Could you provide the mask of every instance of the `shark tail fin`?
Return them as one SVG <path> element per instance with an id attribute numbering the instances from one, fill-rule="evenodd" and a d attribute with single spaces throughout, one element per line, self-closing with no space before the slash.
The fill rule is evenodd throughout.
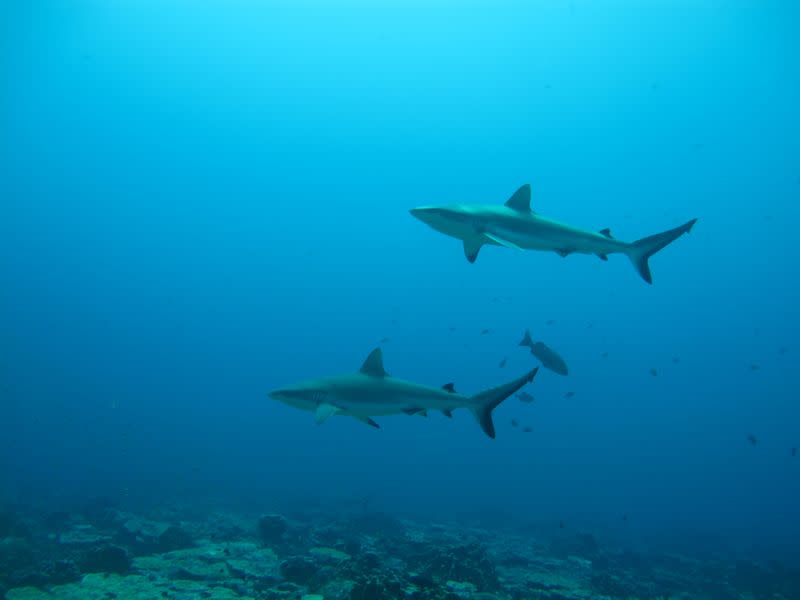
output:
<path id="1" fill-rule="evenodd" d="M 492 418 L 492 411 L 501 403 L 528 383 L 533 381 L 534 377 L 538 371 L 538 366 L 524 375 L 512 381 L 479 393 L 473 396 L 470 409 L 484 432 L 488 436 L 493 439 L 495 438 L 495 430 Z"/>
<path id="2" fill-rule="evenodd" d="M 648 283 L 652 283 L 652 277 L 648 261 L 651 256 L 668 245 L 682 235 L 690 232 L 697 219 L 693 219 L 678 227 L 643 238 L 630 244 L 628 248 L 627 254 L 634 267 L 643 279 Z"/>
<path id="3" fill-rule="evenodd" d="M 531 336 L 530 331 L 526 329 L 521 340 L 518 345 L 521 346 L 533 347 L 534 343 Z"/>

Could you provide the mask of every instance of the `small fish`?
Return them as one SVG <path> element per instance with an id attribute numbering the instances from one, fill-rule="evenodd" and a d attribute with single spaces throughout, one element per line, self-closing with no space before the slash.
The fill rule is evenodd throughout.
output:
<path id="1" fill-rule="evenodd" d="M 528 392 L 524 391 L 517 394 L 517 397 L 521 402 L 526 403 L 533 403 L 535 399 L 533 395 Z"/>
<path id="2" fill-rule="evenodd" d="M 517 420 L 512 418 L 510 422 L 512 427 L 518 427 L 518 423 L 519 424 Z"/>
<path id="3" fill-rule="evenodd" d="M 693 150 L 702 150 L 705 146 L 704 144 L 699 142 L 696 142 L 692 144 L 691 147 Z"/>
<path id="4" fill-rule="evenodd" d="M 533 429 L 529 426 L 527 426 L 522 428 L 522 432 L 527 433 L 529 433 L 533 431 Z"/>
<path id="5" fill-rule="evenodd" d="M 749 369 L 752 371 L 760 371 L 761 368 L 760 365 L 756 364 L 757 363 L 753 363 L 749 365 Z"/>
<path id="6" fill-rule="evenodd" d="M 796 447 L 792 447 L 791 450 L 791 456 L 794 457 L 797 455 L 797 449 Z"/>
<path id="7" fill-rule="evenodd" d="M 658 376 L 658 372 L 656 368 L 651 368 L 649 371 L 650 375 L 654 377 L 656 377 Z"/>
<path id="8" fill-rule="evenodd" d="M 782 347 L 780 347 L 778 351 L 779 355 L 784 355 L 788 352 L 788 348 L 784 346 Z"/>
<path id="9" fill-rule="evenodd" d="M 547 345 L 540 341 L 534 342 L 531 337 L 529 330 L 525 330 L 523 338 L 518 345 L 529 348 L 531 353 L 540 361 L 544 367 L 560 375 L 564 376 L 568 375 L 568 368 L 563 358 Z"/>
<path id="10" fill-rule="evenodd" d="M 451 326 L 448 328 L 451 333 L 455 331 L 456 329 L 456 327 L 455 326 Z"/>
<path id="11" fill-rule="evenodd" d="M 758 444 L 758 440 L 755 435 L 751 434 L 748 434 L 747 439 L 750 444 L 754 446 Z"/>
<path id="12" fill-rule="evenodd" d="M 561 521 L 559 521 L 559 529 L 563 529 L 565 528 L 565 524 L 563 520 Z"/>
<path id="13" fill-rule="evenodd" d="M 499 368 L 503 368 L 506 366 L 507 362 L 507 358 L 503 358 L 500 362 L 498 366 Z"/>
<path id="14" fill-rule="evenodd" d="M 672 360 L 673 364 L 678 364 L 680 361 L 680 357 L 676 356 L 673 356 Z"/>
<path id="15" fill-rule="evenodd" d="M 608 358 L 609 354 L 608 352 L 604 352 L 601 354 L 601 358 L 606 359 Z"/>
<path id="16" fill-rule="evenodd" d="M 586 325 L 587 330 L 588 329 L 592 329 L 594 327 L 594 323 L 590 322 Z"/>
<path id="17" fill-rule="evenodd" d="M 550 326 L 554 324 L 556 320 L 550 319 L 545 322 L 545 325 Z"/>
<path id="18" fill-rule="evenodd" d="M 490 330 L 488 329 L 483 329 L 480 334 L 482 335 L 486 335 L 490 333 Z"/>
<path id="19" fill-rule="evenodd" d="M 623 520 L 621 521 L 627 522 L 628 520 L 628 516 L 627 514 L 623 514 L 621 518 Z"/>
<path id="20" fill-rule="evenodd" d="M 569 391 L 565 393 L 564 397 L 567 398 L 571 398 L 575 396 L 575 392 L 573 391 Z"/>
<path id="21" fill-rule="evenodd" d="M 390 338 L 388 337 L 384 337 L 380 340 L 379 344 L 384 344 L 389 342 L 390 340 Z"/>

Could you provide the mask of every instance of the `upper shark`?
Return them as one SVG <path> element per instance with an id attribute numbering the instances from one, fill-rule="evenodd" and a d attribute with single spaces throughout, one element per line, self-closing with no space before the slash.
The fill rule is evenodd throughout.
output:
<path id="1" fill-rule="evenodd" d="M 484 432 L 492 439 L 496 436 L 491 412 L 503 401 L 532 380 L 538 371 L 538 367 L 514 380 L 471 396 L 458 393 L 451 382 L 439 388 L 423 385 L 392 377 L 384 370 L 381 348 L 377 348 L 369 354 L 358 372 L 315 379 L 296 384 L 270 392 L 269 397 L 297 408 L 314 412 L 316 422 L 321 423 L 334 415 L 350 416 L 374 427 L 379 426 L 371 417 L 398 414 L 427 414 L 427 410 L 439 410 L 449 418 L 452 410 L 466 408 L 472 412 Z"/>
<path id="2" fill-rule="evenodd" d="M 642 278 L 649 283 L 653 283 L 648 260 L 654 254 L 682 235 L 689 232 L 695 223 L 695 218 L 676 228 L 643 238 L 634 242 L 626 242 L 612 238 L 609 228 L 597 232 L 576 228 L 544 217 L 533 211 L 530 204 L 531 195 L 530 184 L 525 184 L 517 190 L 504 205 L 489 205 L 467 204 L 444 206 L 428 206 L 411 209 L 411 214 L 439 232 L 462 240 L 466 257 L 472 264 L 476 260 L 481 247 L 486 244 L 518 249 L 554 251 L 563 256 L 575 253 L 594 254 L 604 260 L 612 253 L 626 254 Z"/>

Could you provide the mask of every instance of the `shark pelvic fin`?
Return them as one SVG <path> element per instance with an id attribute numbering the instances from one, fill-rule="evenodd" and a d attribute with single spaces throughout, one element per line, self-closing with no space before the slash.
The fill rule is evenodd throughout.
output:
<path id="1" fill-rule="evenodd" d="M 606 228 L 599 231 L 599 233 L 605 237 L 610 239 L 614 239 L 611 233 L 610 228 Z"/>
<path id="2" fill-rule="evenodd" d="M 608 261 L 608 256 L 605 254 L 601 253 L 597 253 L 597 255 L 600 259 L 604 261 Z"/>
<path id="3" fill-rule="evenodd" d="M 506 201 L 505 206 L 521 212 L 530 212 L 531 189 L 529 184 L 524 184 Z"/>
<path id="4" fill-rule="evenodd" d="M 452 418 L 452 411 L 448 409 L 442 409 L 442 411 L 441 411 L 444 416 L 448 418 Z"/>
<path id="5" fill-rule="evenodd" d="M 555 251 L 557 254 L 563 258 L 567 256 L 572 253 L 572 249 L 556 249 Z"/>
<path id="6" fill-rule="evenodd" d="M 380 348 L 375 348 L 368 356 L 360 368 L 360 372 L 365 375 L 376 377 L 384 377 L 388 375 L 383 366 L 382 351 Z"/>
<path id="7" fill-rule="evenodd" d="M 455 386 L 454 388 L 454 383 L 448 383 L 444 385 L 443 384 L 442 389 L 450 393 L 456 393 Z"/>
<path id="8" fill-rule="evenodd" d="M 463 243 L 465 256 L 470 263 L 474 263 L 482 246 L 484 243 L 484 239 L 482 235 L 478 235 L 465 239 Z"/>
<path id="9" fill-rule="evenodd" d="M 487 233 L 482 234 L 488 239 L 501 246 L 513 249 L 520 250 L 522 249 L 518 245 L 495 234 Z"/>
<path id="10" fill-rule="evenodd" d="M 328 418 L 336 414 L 340 409 L 333 405 L 325 403 L 320 403 L 317 407 L 315 414 L 315 422 L 318 424 L 325 422 Z"/>

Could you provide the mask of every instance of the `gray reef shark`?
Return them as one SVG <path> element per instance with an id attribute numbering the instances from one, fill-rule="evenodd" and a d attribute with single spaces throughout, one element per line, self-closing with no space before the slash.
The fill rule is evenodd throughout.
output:
<path id="1" fill-rule="evenodd" d="M 381 349 L 377 348 L 369 354 L 358 372 L 309 380 L 270 392 L 269 396 L 288 405 L 315 413 L 315 421 L 320 424 L 333 415 L 351 416 L 373 427 L 380 427 L 371 417 L 397 414 L 416 415 L 426 415 L 428 410 L 438 410 L 448 417 L 452 417 L 452 411 L 459 408 L 468 408 L 475 417 L 483 431 L 492 439 L 496 436 L 491 412 L 503 401 L 534 379 L 539 367 L 514 380 L 471 396 L 457 393 L 452 382 L 439 388 L 419 384 L 392 377 L 384 369 Z"/>
<path id="2" fill-rule="evenodd" d="M 697 219 L 693 219 L 678 227 L 646 237 L 634 242 L 625 242 L 613 238 L 609 229 L 604 229 L 598 232 L 576 228 L 541 216 L 533 211 L 530 206 L 531 193 L 529 184 L 525 184 L 503 205 L 488 205 L 468 204 L 418 207 L 410 210 L 412 215 L 441 233 L 462 240 L 466 258 L 470 263 L 474 263 L 482 246 L 487 244 L 516 249 L 553 251 L 564 257 L 572 253 L 593 254 L 606 261 L 609 254 L 618 253 L 625 254 L 643 279 L 649 283 L 653 283 L 648 261 L 650 257 L 679 237 L 691 230 Z"/>

